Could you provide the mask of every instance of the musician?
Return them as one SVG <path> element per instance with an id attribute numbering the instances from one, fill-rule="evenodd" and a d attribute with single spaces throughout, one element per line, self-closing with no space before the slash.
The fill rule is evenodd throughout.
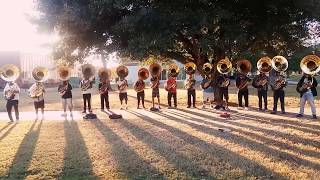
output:
<path id="1" fill-rule="evenodd" d="M 72 100 L 72 88 L 71 84 L 67 81 L 63 81 L 62 84 L 59 85 L 58 90 L 59 93 L 62 99 L 62 104 L 64 113 L 63 116 L 66 116 L 66 113 L 67 105 L 70 112 L 70 116 L 72 116 L 72 107 L 73 109 Z"/>
<path id="2" fill-rule="evenodd" d="M 83 112 L 81 113 L 86 113 L 86 110 L 88 106 L 89 113 L 92 113 L 91 106 L 91 97 L 92 89 L 94 81 L 94 78 L 83 78 L 80 82 L 80 86 L 82 90 L 83 98 Z"/>
<path id="3" fill-rule="evenodd" d="M 127 92 L 128 84 L 127 80 L 123 77 L 120 77 L 120 80 L 118 82 L 119 98 L 121 105 L 121 109 L 123 109 L 123 101 L 125 101 L 125 109 L 129 108 L 127 107 L 128 99 Z"/>
<path id="4" fill-rule="evenodd" d="M 152 93 L 152 107 L 155 108 L 155 98 L 157 98 L 158 102 L 158 107 L 160 110 L 160 100 L 159 85 L 160 84 L 159 77 L 153 76 L 155 77 L 153 77 L 149 80 L 151 81 Z"/>
<path id="5" fill-rule="evenodd" d="M 38 89 L 42 90 L 42 94 L 40 96 L 36 97 L 33 98 L 34 102 L 34 106 L 36 114 L 36 119 L 38 119 L 38 113 L 39 109 L 41 109 L 42 119 L 44 118 L 44 112 L 45 104 L 44 99 L 45 87 L 43 83 L 41 82 L 37 82 L 33 84 L 29 90 L 29 91 L 33 89 Z M 31 93 L 33 92 L 29 92 L 29 94 Z"/>
<path id="6" fill-rule="evenodd" d="M 169 108 L 172 108 L 171 100 L 173 97 L 174 103 L 174 108 L 177 108 L 177 90 L 176 77 L 172 76 L 169 76 L 168 81 L 167 79 L 167 84 L 166 89 L 168 92 L 167 101 L 168 99 L 168 104 Z"/>
<path id="7" fill-rule="evenodd" d="M 259 72 L 259 73 L 253 80 L 252 85 L 255 89 L 256 87 L 258 92 L 259 106 L 259 111 L 266 111 L 268 110 L 267 105 L 267 93 L 268 91 L 269 79 L 265 72 Z M 262 109 L 262 98 L 264 102 L 264 109 Z"/>
<path id="8" fill-rule="evenodd" d="M 238 73 L 236 79 L 236 86 L 238 89 L 238 107 L 241 108 L 243 107 L 242 101 L 244 97 L 244 107 L 246 111 L 248 108 L 249 100 L 248 102 L 249 93 L 248 88 L 248 84 L 251 80 L 247 75 L 242 73 Z"/>
<path id="9" fill-rule="evenodd" d="M 194 79 L 194 75 L 192 74 L 190 74 L 188 78 L 185 82 L 185 87 L 187 90 L 188 101 L 188 105 L 187 108 L 190 108 L 191 106 L 191 96 L 192 98 L 192 104 L 194 108 L 196 108 L 196 104 L 195 106 L 196 100 L 196 91 L 195 86 L 196 80 Z"/>
<path id="10" fill-rule="evenodd" d="M 145 110 L 144 100 L 145 102 L 145 95 L 144 88 L 141 87 L 145 87 L 145 83 L 142 78 L 142 77 L 139 76 L 138 82 L 137 80 L 134 86 L 135 86 L 135 89 L 142 89 L 141 91 L 137 92 L 137 99 L 138 103 L 137 105 L 137 109 L 140 109 L 140 100 L 142 103 L 142 105 Z"/>
<path id="11" fill-rule="evenodd" d="M 229 76 L 225 74 L 219 74 L 219 76 L 217 78 L 216 94 L 217 99 L 217 103 L 218 103 L 215 108 L 216 109 L 221 109 L 228 110 L 228 102 L 229 98 L 228 93 L 228 87 L 230 84 Z M 225 99 L 225 104 L 224 102 Z"/>
<path id="12" fill-rule="evenodd" d="M 205 105 L 209 100 L 210 106 L 211 108 L 213 105 L 214 98 L 214 94 L 213 81 L 206 76 L 205 79 L 204 77 L 201 83 L 201 86 L 203 90 L 203 100 L 202 109 L 206 108 L 205 107 Z"/>
<path id="13" fill-rule="evenodd" d="M 99 85 L 98 85 L 100 97 L 101 107 L 101 111 L 104 111 L 105 106 L 108 111 L 110 109 L 109 100 L 108 91 L 112 90 L 111 88 L 110 81 L 107 79 L 100 79 Z"/>
<path id="14" fill-rule="evenodd" d="M 287 81 L 285 80 L 285 76 L 281 75 L 281 73 L 277 71 L 275 73 L 275 82 L 271 87 L 273 91 L 273 95 L 274 103 L 273 112 L 272 110 L 271 114 L 276 114 L 277 112 L 277 104 L 279 99 L 280 99 L 281 107 L 281 114 L 285 114 L 285 100 L 284 102 L 285 94 L 284 89 L 287 85 Z"/>
<path id="15" fill-rule="evenodd" d="M 14 108 L 16 119 L 16 121 L 19 121 L 19 111 L 18 107 L 19 101 L 19 97 L 20 89 L 16 82 L 8 82 L 7 83 L 4 89 L 4 95 L 7 101 L 6 106 L 7 111 L 10 121 L 8 122 L 13 122 L 12 112 L 12 108 Z"/>
<path id="16" fill-rule="evenodd" d="M 301 100 L 300 101 L 300 110 L 298 115 L 296 116 L 299 117 L 303 117 L 304 113 L 304 107 L 307 100 L 309 104 L 310 104 L 312 113 L 313 119 L 317 119 L 316 113 L 316 109 L 314 101 L 314 97 L 317 96 L 317 92 L 316 88 L 318 84 L 316 79 L 313 77 L 309 75 L 304 73 L 304 74 L 298 83 L 297 86 L 296 90 L 300 93 Z"/>

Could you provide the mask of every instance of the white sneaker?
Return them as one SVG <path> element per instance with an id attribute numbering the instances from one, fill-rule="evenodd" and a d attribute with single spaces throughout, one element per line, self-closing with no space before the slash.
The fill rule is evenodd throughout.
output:
<path id="1" fill-rule="evenodd" d="M 245 111 L 249 110 L 248 107 L 245 107 L 244 110 L 247 110 Z"/>

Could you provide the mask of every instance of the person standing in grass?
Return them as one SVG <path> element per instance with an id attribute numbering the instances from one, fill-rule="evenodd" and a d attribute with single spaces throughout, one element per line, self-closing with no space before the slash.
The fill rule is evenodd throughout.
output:
<path id="1" fill-rule="evenodd" d="M 120 77 L 120 80 L 118 82 L 119 98 L 121 105 L 121 109 L 128 109 L 127 105 L 128 101 L 128 97 L 127 93 L 128 83 L 126 79 L 124 78 L 126 77 Z M 125 107 L 123 107 L 123 101 L 125 101 Z"/>
<path id="2" fill-rule="evenodd" d="M 316 79 L 310 75 L 306 74 L 304 74 L 298 83 L 296 89 L 298 93 L 300 93 L 301 100 L 300 101 L 300 110 L 298 115 L 297 116 L 298 118 L 303 117 L 304 113 L 304 108 L 307 100 L 311 107 L 312 115 L 313 119 L 317 119 L 316 113 L 316 109 L 314 101 L 314 97 L 317 96 L 317 92 L 316 88 L 318 84 Z"/>
<path id="3" fill-rule="evenodd" d="M 72 116 L 72 107 L 73 109 L 72 100 L 72 88 L 71 84 L 67 81 L 63 81 L 62 84 L 59 85 L 58 90 L 59 93 L 61 97 L 62 101 L 63 111 L 64 111 L 63 116 L 66 116 L 66 112 L 67 108 L 67 106 L 70 112 L 70 116 Z"/>
<path id="4" fill-rule="evenodd" d="M 19 97 L 20 89 L 17 83 L 13 82 L 7 82 L 7 83 L 4 89 L 4 96 L 7 101 L 6 106 L 6 107 L 10 121 L 9 121 L 10 123 L 13 122 L 12 112 L 12 108 L 14 108 L 16 119 L 16 121 L 19 121 L 19 111 L 18 107 L 19 103 Z"/>
<path id="5" fill-rule="evenodd" d="M 206 74 L 205 79 L 204 77 L 201 83 L 201 85 L 203 92 L 203 100 L 202 109 L 205 109 L 205 106 L 208 101 L 209 103 L 211 108 L 213 108 L 214 94 L 213 82 Z"/>
<path id="6" fill-rule="evenodd" d="M 40 118 L 39 117 L 38 115 L 39 109 L 41 109 L 42 119 L 44 119 L 44 112 L 45 104 L 44 99 L 45 87 L 43 83 L 41 82 L 37 82 L 33 84 L 28 91 L 29 96 L 34 99 L 34 106 L 36 114 L 36 119 Z M 39 94 L 34 94 L 34 93 L 38 93 Z M 42 92 L 39 92 L 40 91 Z"/>
<path id="7" fill-rule="evenodd" d="M 187 109 L 188 108 L 192 107 L 191 106 L 191 102 L 192 100 L 192 104 L 193 108 L 196 108 L 196 104 L 195 106 L 196 100 L 196 91 L 195 87 L 196 81 L 193 74 L 189 74 L 189 76 L 188 78 L 185 82 L 185 89 L 187 89 L 188 103 Z"/>
<path id="8" fill-rule="evenodd" d="M 170 76 L 167 81 L 165 89 L 168 91 L 168 97 L 167 95 L 168 105 L 169 107 L 167 108 L 172 108 L 171 100 L 173 97 L 174 103 L 174 108 L 177 108 L 177 88 L 176 77 L 174 76 Z"/>

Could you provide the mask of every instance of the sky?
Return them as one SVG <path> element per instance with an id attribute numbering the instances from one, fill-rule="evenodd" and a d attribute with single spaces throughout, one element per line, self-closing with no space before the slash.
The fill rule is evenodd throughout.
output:
<path id="1" fill-rule="evenodd" d="M 15 51 L 26 52 L 49 53 L 51 49 L 47 47 L 45 48 L 41 45 L 47 44 L 51 44 L 58 39 L 57 35 L 42 34 L 37 32 L 35 25 L 28 21 L 28 15 L 36 15 L 37 13 L 35 6 L 34 0 L 3 0 L 0 4 L 0 51 Z"/>

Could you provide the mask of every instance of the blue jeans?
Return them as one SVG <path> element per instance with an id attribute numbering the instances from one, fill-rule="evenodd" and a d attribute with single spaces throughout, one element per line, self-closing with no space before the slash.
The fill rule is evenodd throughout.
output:
<path id="1" fill-rule="evenodd" d="M 316 108 L 314 102 L 314 97 L 311 91 L 310 90 L 306 92 L 305 92 L 301 98 L 300 105 L 300 110 L 299 114 L 302 114 L 303 116 L 304 112 L 304 107 L 307 100 L 308 102 L 309 103 L 311 107 L 312 115 L 316 115 Z"/>

